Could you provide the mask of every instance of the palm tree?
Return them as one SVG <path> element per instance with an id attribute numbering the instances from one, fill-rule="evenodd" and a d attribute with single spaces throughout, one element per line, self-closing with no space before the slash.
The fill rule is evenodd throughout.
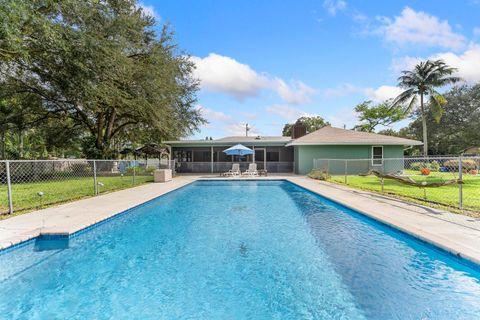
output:
<path id="1" fill-rule="evenodd" d="M 424 156 L 428 156 L 427 126 L 426 121 L 426 112 L 424 102 L 424 97 L 428 96 L 430 100 L 430 108 L 436 121 L 440 121 L 443 111 L 442 107 L 445 103 L 445 99 L 434 89 L 436 88 L 455 83 L 462 80 L 459 77 L 451 76 L 457 69 L 450 67 L 442 60 L 429 60 L 418 63 L 412 71 L 402 71 L 402 75 L 398 79 L 398 86 L 406 89 L 393 100 L 393 107 L 403 105 L 405 113 L 410 113 L 416 105 L 420 96 L 420 108 L 422 120 L 423 132 L 423 146 Z"/>

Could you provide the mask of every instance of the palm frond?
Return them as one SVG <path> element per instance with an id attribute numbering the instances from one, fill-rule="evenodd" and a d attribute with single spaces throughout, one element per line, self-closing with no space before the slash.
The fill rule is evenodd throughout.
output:
<path id="1" fill-rule="evenodd" d="M 463 81 L 463 79 L 459 77 L 455 77 L 453 76 L 451 77 L 444 77 L 437 80 L 436 85 L 437 86 L 441 86 L 453 84 L 457 83 L 461 81 Z"/>
<path id="2" fill-rule="evenodd" d="M 461 81 L 461 78 L 457 76 L 452 76 L 457 70 L 457 69 L 450 67 L 442 60 L 427 60 L 418 63 L 412 71 L 402 71 L 401 75 L 398 79 L 398 85 L 403 88 L 409 88 L 416 87 L 419 91 L 426 92 L 433 88 L 453 84 Z"/>
<path id="3" fill-rule="evenodd" d="M 411 100 L 407 106 L 404 110 L 405 110 L 405 114 L 411 113 L 413 109 L 417 103 L 418 99 L 418 96 L 414 94 Z"/>
<path id="4" fill-rule="evenodd" d="M 430 90 L 429 92 L 430 98 L 430 102 L 432 114 L 436 122 L 439 123 L 443 114 L 443 109 L 442 105 L 445 100 L 442 95 L 441 95 L 437 92 L 434 90 Z"/>
<path id="5" fill-rule="evenodd" d="M 399 106 L 403 106 L 406 102 L 408 100 L 412 98 L 412 97 L 416 97 L 416 92 L 414 88 L 409 88 L 411 89 L 408 89 L 399 94 L 393 101 L 391 105 L 391 108 Z"/>
<path id="6" fill-rule="evenodd" d="M 429 72 L 425 80 L 431 87 L 438 87 L 446 85 L 455 83 L 461 81 L 461 77 L 451 76 L 451 75 L 458 71 L 456 68 L 450 67 L 442 60 L 436 60 L 434 61 L 429 61 L 432 67 Z"/>

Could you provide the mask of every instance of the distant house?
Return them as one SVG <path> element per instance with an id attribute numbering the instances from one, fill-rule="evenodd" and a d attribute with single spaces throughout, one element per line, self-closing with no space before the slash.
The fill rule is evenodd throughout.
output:
<path id="1" fill-rule="evenodd" d="M 314 159 L 371 159 L 371 165 L 383 165 L 383 159 L 390 158 L 403 159 L 403 148 L 422 144 L 422 142 L 408 139 L 330 127 L 324 127 L 307 135 L 304 129 L 293 129 L 293 137 L 273 136 L 259 136 L 255 137 L 237 136 L 211 140 L 189 140 L 169 141 L 165 142 L 171 150 L 170 155 L 177 163 L 177 172 L 194 173 L 222 172 L 231 169 L 231 162 L 240 162 L 242 171 L 251 162 L 256 162 L 259 169 L 265 169 L 269 172 L 306 174 L 312 170 Z M 226 156 L 222 151 L 229 147 L 240 143 L 254 150 L 254 154 L 242 157 L 234 156 Z"/>

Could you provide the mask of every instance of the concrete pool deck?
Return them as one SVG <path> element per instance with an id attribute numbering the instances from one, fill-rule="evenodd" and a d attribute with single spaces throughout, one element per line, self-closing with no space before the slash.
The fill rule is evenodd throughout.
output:
<path id="1" fill-rule="evenodd" d="M 285 179 L 302 187 L 336 202 L 340 203 L 365 215 L 387 224 L 475 263 L 480 264 L 480 221 L 472 218 L 406 202 L 370 192 L 362 191 L 330 183 L 313 180 L 304 176 L 285 174 L 253 179 Z M 41 235 L 57 234 L 69 235 L 138 205 L 198 180 L 209 179 L 224 179 L 226 178 L 205 174 L 207 175 L 186 175 L 178 176 L 168 183 L 148 184 L 77 201 L 17 216 L 0 221 L 0 249 L 4 249 Z"/>

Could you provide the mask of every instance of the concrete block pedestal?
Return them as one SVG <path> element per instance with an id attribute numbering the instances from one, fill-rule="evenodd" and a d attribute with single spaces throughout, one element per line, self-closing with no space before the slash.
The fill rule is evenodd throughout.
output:
<path id="1" fill-rule="evenodd" d="M 167 182 L 172 180 L 172 170 L 170 169 L 158 169 L 154 171 L 154 182 L 157 183 L 161 182 L 162 183 Z"/>

